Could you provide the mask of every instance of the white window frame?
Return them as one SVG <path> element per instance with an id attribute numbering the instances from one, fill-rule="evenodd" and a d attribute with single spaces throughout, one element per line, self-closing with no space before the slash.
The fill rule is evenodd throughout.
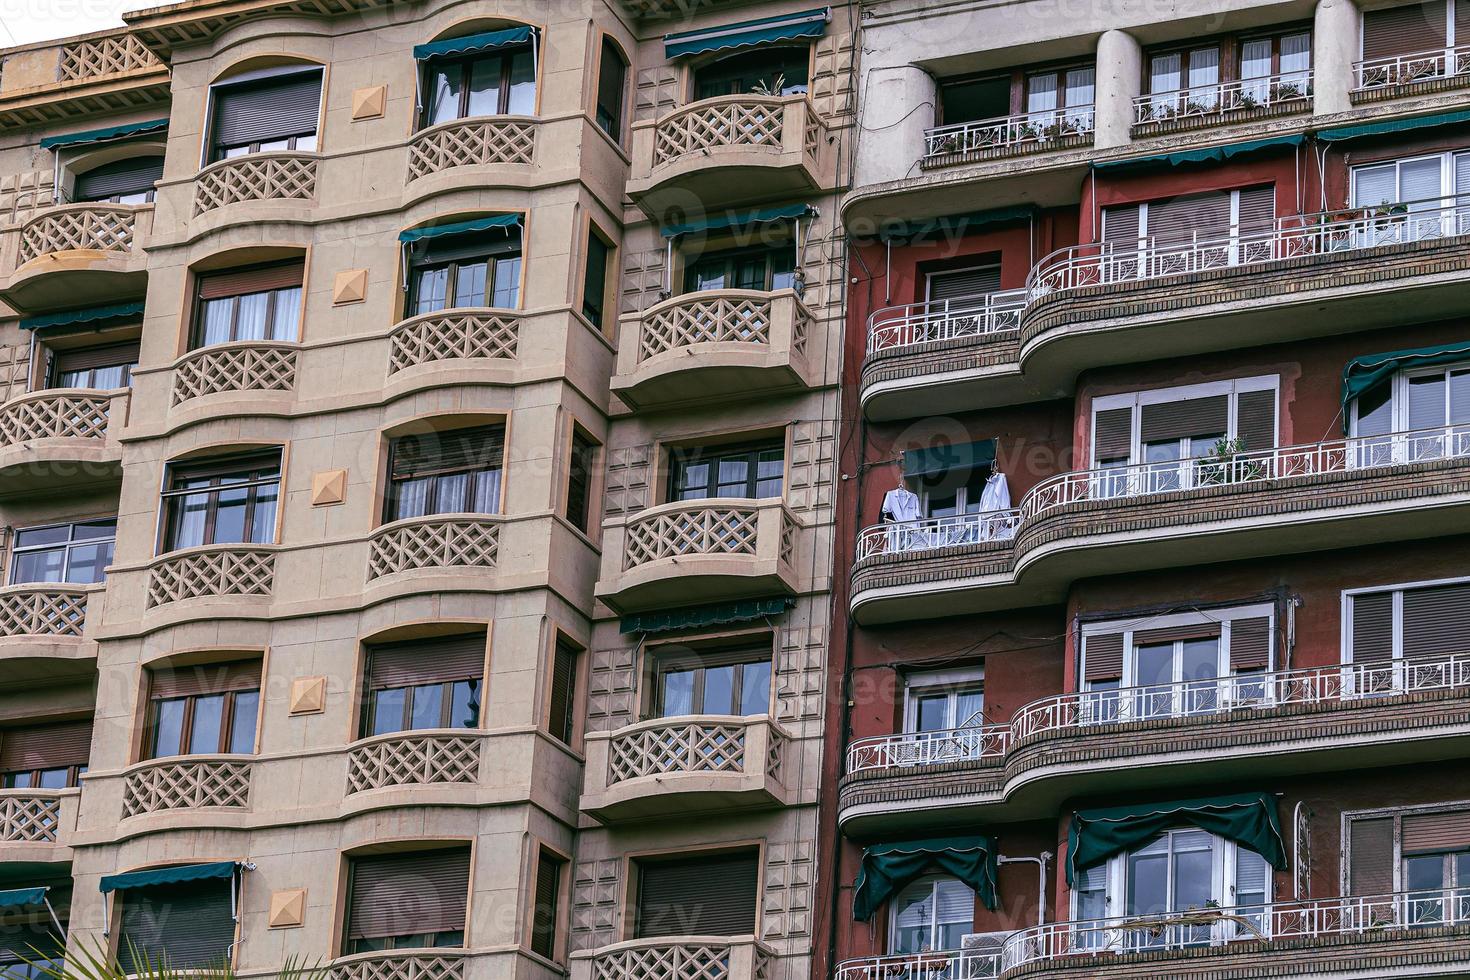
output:
<path id="1" fill-rule="evenodd" d="M 1403 867 L 1402 820 L 1405 816 L 1417 816 L 1460 811 L 1470 809 L 1470 798 L 1442 803 L 1421 804 L 1343 811 L 1340 816 L 1340 839 L 1342 843 L 1342 860 L 1340 868 L 1339 894 L 1349 895 L 1352 865 L 1351 827 L 1354 820 L 1393 818 L 1393 854 L 1392 859 L 1393 891 L 1397 893 L 1405 890 Z"/>
<path id="2" fill-rule="evenodd" d="M 1405 592 L 1446 585 L 1459 585 L 1470 583 L 1470 576 L 1456 577 L 1361 587 L 1342 590 L 1340 616 L 1341 625 L 1340 644 L 1340 660 L 1343 665 L 1354 663 L 1352 646 L 1353 630 L 1352 613 L 1354 596 L 1391 593 L 1393 597 L 1392 651 L 1394 663 L 1402 662 L 1403 656 L 1403 601 Z"/>
<path id="3" fill-rule="evenodd" d="M 955 723 L 950 728 L 957 728 L 966 719 L 957 719 L 955 714 L 956 694 L 958 689 L 980 689 L 982 711 L 984 707 L 984 667 L 966 669 L 922 672 L 910 674 L 905 678 L 903 732 L 907 734 L 917 734 L 918 702 L 921 696 L 934 693 L 937 689 L 945 691 L 948 696 L 947 714 Z"/>
<path id="4" fill-rule="evenodd" d="M 1097 459 L 1097 420 L 1100 412 L 1122 408 L 1131 408 L 1130 454 L 1127 462 L 1113 465 L 1138 465 L 1144 462 L 1144 449 L 1141 439 L 1141 415 L 1144 406 L 1222 395 L 1228 396 L 1228 409 L 1226 438 L 1235 438 L 1238 432 L 1238 395 L 1254 391 L 1272 391 L 1276 405 L 1273 444 L 1280 446 L 1280 416 L 1279 375 L 1267 375 L 1190 385 L 1130 392 L 1098 397 L 1092 400 L 1089 428 L 1089 457 L 1092 468 L 1102 468 Z"/>
<path id="5" fill-rule="evenodd" d="M 925 272 L 925 304 L 935 302 L 932 296 L 932 286 L 934 277 L 990 269 L 1000 270 L 1001 262 L 980 263 L 969 266 Z"/>
<path id="6" fill-rule="evenodd" d="M 970 886 L 951 875 L 939 874 L 929 874 L 921 877 L 910 883 L 894 895 L 891 899 L 887 943 L 887 948 L 890 953 L 896 952 L 898 946 L 899 914 L 898 902 L 904 895 L 921 885 L 929 885 L 931 892 L 937 883 L 945 881 L 954 882 L 969 891 L 972 899 L 971 913 L 966 934 L 974 932 L 974 914 L 973 909 L 974 893 Z M 939 901 L 933 900 L 933 907 L 930 920 L 930 937 L 938 937 L 940 925 L 954 924 L 942 921 L 938 917 Z"/>
<path id="7" fill-rule="evenodd" d="M 1230 671 L 1229 649 L 1232 625 L 1235 620 L 1267 618 L 1270 625 L 1271 636 L 1275 637 L 1276 611 L 1273 603 L 1258 603 L 1206 611 L 1194 611 L 1128 620 L 1101 621 L 1083 624 L 1081 628 L 1082 655 L 1079 659 L 1077 686 L 1078 692 L 1086 692 L 1086 648 L 1089 637 L 1097 635 L 1123 634 L 1124 660 L 1124 674 L 1119 685 L 1124 688 L 1137 686 L 1136 634 L 1154 629 L 1211 624 L 1220 625 L 1219 650 L 1219 678 L 1224 679 L 1234 676 L 1249 676 L 1258 672 L 1252 671 L 1242 675 L 1233 675 Z M 1274 642 L 1271 646 L 1271 661 L 1267 664 L 1266 673 L 1278 669 L 1275 660 L 1276 649 Z"/>
<path id="8" fill-rule="evenodd" d="M 10 585 L 41 584 L 37 583 L 13 581 L 17 557 L 21 555 L 61 550 L 63 554 L 61 579 L 53 584 L 61 585 L 70 584 L 83 586 L 96 583 L 70 583 L 67 576 L 71 566 L 72 549 L 79 545 L 89 545 L 110 540 L 115 547 L 117 535 L 117 517 L 100 516 L 88 519 L 81 519 L 15 528 L 12 540 L 17 543 L 22 533 L 65 527 L 69 529 L 67 541 L 44 545 L 21 546 L 13 544 L 6 559 L 5 580 Z M 114 531 L 110 537 L 98 537 L 79 540 L 74 538 L 75 528 L 80 525 L 99 522 L 107 520 L 114 521 Z"/>
<path id="9" fill-rule="evenodd" d="M 1239 853 L 1245 849 L 1235 842 L 1200 830 L 1191 826 L 1169 828 L 1164 834 L 1187 832 L 1205 833 L 1210 839 L 1212 860 L 1211 889 L 1212 897 L 1226 907 L 1235 905 Z M 1109 858 L 1106 866 L 1105 919 L 1129 917 L 1125 910 L 1127 891 L 1127 861 L 1135 850 L 1121 853 Z M 1069 895 L 1069 917 L 1077 921 L 1080 905 L 1080 889 L 1072 888 Z M 1268 862 L 1264 903 L 1268 905 L 1274 900 L 1274 878 Z M 1157 837 L 1142 846 L 1150 846 L 1157 841 Z"/>
<path id="10" fill-rule="evenodd" d="M 317 73 L 320 80 L 320 86 L 314 147 L 308 152 L 321 153 L 324 124 L 324 111 L 327 81 L 325 65 L 304 62 L 287 64 L 248 71 L 219 80 L 209 85 L 207 94 L 205 110 L 205 126 L 202 134 L 199 169 L 210 166 L 210 156 L 214 134 L 215 102 L 217 89 L 230 87 L 237 84 L 269 78 L 295 74 Z M 221 159 L 239 159 L 256 155 L 250 152 L 237 157 L 226 157 Z M 419 70 L 416 63 L 415 71 Z"/>
<path id="11" fill-rule="evenodd" d="M 1219 233 L 1211 230 L 1204 240 L 1217 240 L 1216 236 L 1221 233 L 1225 233 L 1229 239 L 1237 239 L 1240 234 L 1240 193 L 1244 190 L 1262 185 L 1256 184 L 1246 188 L 1234 188 L 1227 192 L 1230 196 L 1230 221 L 1228 231 L 1222 228 Z M 1137 202 L 1139 214 L 1138 224 L 1139 228 L 1138 246 L 1140 250 L 1147 249 L 1151 237 L 1148 227 L 1148 216 L 1150 201 Z M 1104 207 L 1103 212 L 1103 240 L 1106 240 L 1106 223 L 1108 208 Z M 1232 251 L 1229 264 L 1236 264 L 1239 257 Z M 1180 242 L 1170 247 L 1183 248 L 1187 243 Z M 1128 207 L 1127 203 L 1116 207 Z M 1275 190 L 1273 183 L 1273 199 Z"/>
<path id="12" fill-rule="evenodd" d="M 1411 379 L 1421 377 L 1438 375 L 1446 379 L 1446 400 L 1449 396 L 1448 376 L 1453 372 L 1470 370 L 1470 358 L 1464 361 L 1424 368 L 1399 370 L 1389 379 L 1391 412 L 1390 432 L 1408 432 L 1409 388 Z M 1349 411 L 1350 436 L 1359 437 L 1359 398 L 1353 398 Z M 1449 407 L 1448 399 L 1445 406 L 1447 419 Z M 1448 427 L 1449 421 L 1441 424 Z"/>
<path id="13" fill-rule="evenodd" d="M 1456 206 L 1456 196 L 1470 195 L 1470 188 L 1456 189 L 1455 182 L 1457 157 L 1470 154 L 1470 149 L 1451 150 L 1359 164 L 1350 168 L 1350 203 L 1352 208 L 1370 208 L 1379 206 L 1382 202 L 1358 204 L 1359 182 L 1364 172 L 1390 167 L 1394 168 L 1396 194 L 1400 199 L 1388 203 L 1411 203 L 1402 201 L 1402 170 L 1404 165 L 1432 159 L 1439 161 L 1440 183 L 1439 210 L 1453 211 Z M 1418 213 L 1430 212 L 1438 209 L 1424 206 Z"/>
<path id="14" fill-rule="evenodd" d="M 1454 44 L 1456 21 L 1453 1 L 1445 4 L 1447 12 L 1446 19 L 1446 38 L 1449 44 L 1444 50 L 1450 59 L 1449 65 L 1453 68 L 1453 56 L 1449 53 L 1454 51 Z M 1360 15 L 1358 35 L 1359 42 L 1356 60 L 1365 61 L 1363 27 Z M 1429 49 L 1436 52 L 1442 49 Z M 1456 74 L 1452 70 L 1449 74 Z"/>

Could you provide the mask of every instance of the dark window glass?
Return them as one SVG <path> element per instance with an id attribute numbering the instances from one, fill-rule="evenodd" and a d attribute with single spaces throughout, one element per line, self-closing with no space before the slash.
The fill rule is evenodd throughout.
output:
<path id="1" fill-rule="evenodd" d="M 458 119 L 494 115 L 533 115 L 536 108 L 535 60 L 530 46 L 450 61 L 434 60 L 425 69 L 425 101 L 422 125 L 429 126 Z"/>
<path id="2" fill-rule="evenodd" d="M 604 38 L 601 47 L 595 117 L 597 124 L 617 142 L 621 140 L 623 108 L 624 104 L 627 66 L 617 46 L 608 38 Z"/>
<path id="3" fill-rule="evenodd" d="M 728 651 L 714 651 L 700 655 L 683 654 L 661 659 L 658 666 L 658 699 L 655 713 L 660 717 L 676 717 L 686 715 L 756 715 L 769 713 L 771 690 L 771 652 L 769 647 Z"/>
<path id="4" fill-rule="evenodd" d="M 696 448 L 672 451 L 669 497 L 669 501 L 682 501 L 721 497 L 760 499 L 779 497 L 783 492 L 784 470 L 784 446 L 780 443 L 734 448 Z"/>
<path id="5" fill-rule="evenodd" d="M 601 328 L 604 324 L 606 296 L 609 276 L 608 269 L 612 250 L 596 232 L 589 232 L 583 289 L 582 312 L 588 321 Z"/>
<path id="6" fill-rule="evenodd" d="M 424 433 L 394 440 L 390 448 L 390 483 L 385 515 L 387 521 L 449 513 L 497 514 L 500 510 L 504 430 L 503 425 Z"/>
<path id="7" fill-rule="evenodd" d="M 165 524 L 164 551 L 170 551 L 212 544 L 247 543 L 268 543 L 274 540 L 276 511 L 280 478 L 279 452 L 246 459 L 194 466 L 172 465 L 164 494 Z"/>
<path id="8" fill-rule="evenodd" d="M 794 245 L 770 248 L 744 249 L 718 252 L 697 257 L 685 267 L 685 293 L 709 290 L 740 289 L 768 291 L 795 287 L 795 262 Z"/>
<path id="9" fill-rule="evenodd" d="M 591 492 L 593 473 L 597 456 L 597 446 L 584 436 L 580 430 L 574 429 L 571 444 L 568 479 L 566 514 L 568 521 L 584 533 L 588 532 L 591 507 Z"/>
<path id="10" fill-rule="evenodd" d="M 77 175 L 73 188 L 72 199 L 79 202 L 103 202 L 123 204 L 142 204 L 154 201 L 155 185 L 162 176 L 164 157 L 159 155 L 126 158 L 107 163 Z"/>
<path id="11" fill-rule="evenodd" d="M 808 82 L 809 49 L 804 46 L 768 47 L 733 54 L 696 69 L 694 87 L 696 100 L 726 95 L 752 94 L 783 95 L 806 93 Z"/>
<path id="12" fill-rule="evenodd" d="M 521 270 L 521 242 L 519 228 L 512 228 L 503 232 L 493 231 L 487 235 L 454 235 L 442 241 L 434 239 L 414 244 L 410 254 L 408 316 L 455 308 L 514 308 L 518 307 Z"/>
<path id="13" fill-rule="evenodd" d="M 10 584 L 48 583 L 96 584 L 105 580 L 105 569 L 113 560 L 116 518 L 75 524 L 17 530 L 14 541 L 10 578 Z"/>
<path id="14" fill-rule="evenodd" d="M 957 79 L 940 82 L 940 123 L 945 124 L 955 124 L 1000 118 L 1011 115 L 1011 93 L 1012 83 L 1009 76 Z"/>
<path id="15" fill-rule="evenodd" d="M 531 944 L 532 951 L 548 959 L 555 958 L 557 941 L 556 931 L 562 870 L 564 862 L 543 849 L 539 854 L 536 872 Z"/>
<path id="16" fill-rule="evenodd" d="M 47 388 L 113 390 L 131 387 L 132 374 L 138 363 L 140 345 L 135 341 L 92 347 L 51 350 Z"/>
<path id="17" fill-rule="evenodd" d="M 253 754 L 259 701 L 258 689 L 194 694 L 177 697 L 155 697 L 151 706 L 149 758 L 161 758 L 180 755 L 204 755 L 224 753 Z"/>

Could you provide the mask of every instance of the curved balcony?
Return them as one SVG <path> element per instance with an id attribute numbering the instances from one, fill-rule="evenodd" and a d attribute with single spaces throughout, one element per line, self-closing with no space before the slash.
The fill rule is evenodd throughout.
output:
<path id="1" fill-rule="evenodd" d="M 193 215 L 197 216 L 233 204 L 245 202 L 300 202 L 307 205 L 315 199 L 319 158 L 316 154 L 282 151 L 253 154 L 217 161 L 202 169 L 196 176 Z"/>
<path id="2" fill-rule="evenodd" d="M 676 502 L 655 506 L 605 528 L 602 573 L 596 589 L 596 596 L 620 613 L 666 605 L 670 606 L 798 591 L 796 570 L 800 565 L 798 553 L 803 550 L 802 525 L 781 499 L 718 498 L 691 502 Z"/>
<path id="3" fill-rule="evenodd" d="M 418 951 L 406 950 L 358 954 L 333 961 L 327 972 L 330 980 L 464 980 L 474 954 L 468 950 L 442 949 Z"/>
<path id="4" fill-rule="evenodd" d="M 370 539 L 367 578 L 369 582 L 395 574 L 430 570 L 469 569 L 493 569 L 497 566 L 501 518 L 487 515 L 459 514 L 404 519 L 382 526 L 374 531 Z"/>
<path id="5" fill-rule="evenodd" d="M 772 950 L 753 936 L 690 936 L 626 941 L 592 950 L 571 953 L 571 980 L 762 980 L 769 977 L 774 955 Z"/>
<path id="6" fill-rule="evenodd" d="M 788 804 L 785 774 L 790 737 L 767 716 L 684 716 L 647 720 L 612 731 L 587 734 L 585 781 L 580 809 L 605 823 L 702 812 Z"/>
<path id="7" fill-rule="evenodd" d="M 1224 460 L 1201 459 L 1064 473 L 1036 484 L 1013 510 L 866 527 L 858 537 L 850 610 L 864 624 L 943 615 L 1063 601 L 1067 587 L 1078 578 L 1322 550 L 1382 541 L 1407 540 L 1470 530 L 1470 426 L 1452 426 L 1236 454 Z"/>
<path id="8" fill-rule="evenodd" d="M 347 795 L 380 789 L 415 786 L 473 784 L 479 781 L 481 748 L 484 738 L 480 733 L 461 730 L 421 730 L 377 736 L 363 740 L 349 747 L 347 759 Z"/>
<path id="9" fill-rule="evenodd" d="M 707 211 L 758 199 L 787 197 L 831 187 L 834 177 L 826 126 L 805 94 L 778 96 L 743 94 L 705 99 L 676 109 L 658 120 L 636 123 L 633 128 L 632 169 L 626 193 L 650 215 L 660 215 L 672 206 L 697 202 Z"/>
<path id="10" fill-rule="evenodd" d="M 275 550 L 268 546 L 227 544 L 207 546 L 170 553 L 157 558 L 149 567 L 146 604 L 149 609 L 176 602 L 199 599 L 269 599 L 274 587 Z"/>
<path id="11" fill-rule="evenodd" d="M 1150 94 L 1133 98 L 1132 133 L 1136 139 L 1172 132 L 1310 111 L 1312 104 L 1313 72 L 1305 70 Z"/>
<path id="12" fill-rule="evenodd" d="M 537 127 L 537 120 L 521 117 L 482 117 L 454 120 L 426 128 L 414 134 L 409 141 L 407 179 L 411 181 L 455 168 L 492 165 L 530 165 L 534 162 Z"/>
<path id="13" fill-rule="evenodd" d="M 1354 87 L 1349 95 L 1354 104 L 1460 88 L 1470 84 L 1470 44 L 1388 57 L 1362 60 L 1354 63 Z"/>
<path id="14" fill-rule="evenodd" d="M 616 374 L 611 389 L 633 408 L 647 408 L 712 399 L 755 396 L 766 393 L 811 387 L 820 382 L 820 365 L 813 365 L 807 354 L 814 320 L 795 290 L 776 291 L 718 290 L 691 293 L 666 300 L 641 313 L 623 317 Z"/>
<path id="15" fill-rule="evenodd" d="M 250 756 L 181 756 L 147 761 L 132 768 L 125 774 L 122 817 L 129 818 L 163 811 L 211 809 L 248 809 L 252 764 Z"/>
<path id="16" fill-rule="evenodd" d="M 290 343 L 250 341 L 208 346 L 190 352 L 175 362 L 170 403 L 173 408 L 195 399 L 219 395 L 249 393 L 251 402 L 271 393 L 278 393 L 289 399 L 296 385 L 298 346 Z"/>
<path id="17" fill-rule="evenodd" d="M 76 828 L 80 794 L 80 788 L 54 790 L 30 789 L 0 790 L 0 859 L 9 862 L 49 862 L 70 860 L 70 846 Z"/>
<path id="18" fill-rule="evenodd" d="M 146 277 L 146 259 L 138 243 L 150 233 L 154 206 L 81 203 L 48 207 L 22 225 L 5 233 L 3 246 L 5 279 L 4 298 L 18 310 L 26 311 L 117 302 L 117 297 L 142 294 Z"/>
<path id="19" fill-rule="evenodd" d="M 413 316 L 400 322 L 391 332 L 388 371 L 390 378 L 432 366 L 446 367 L 467 362 L 512 362 L 516 359 L 523 315 L 517 311 L 496 309 L 451 309 Z"/>
<path id="20" fill-rule="evenodd" d="M 49 492 L 89 482 L 114 481 L 120 478 L 121 450 L 118 435 L 127 421 L 129 394 L 127 390 L 105 391 L 90 389 L 43 389 L 18 396 L 0 406 L 0 488 L 0 493 Z"/>
<path id="21" fill-rule="evenodd" d="M 96 648 L 94 644 L 83 641 L 89 597 L 105 587 L 49 584 L 20 584 L 0 589 L 0 661 L 5 662 L 6 676 L 14 682 L 44 682 L 92 671 L 95 667 Z"/>
<path id="22" fill-rule="evenodd" d="M 1055 110 L 1023 114 L 942 126 L 926 130 L 922 168 L 928 169 L 1084 146 L 1092 144 L 1095 125 L 1094 106 L 1082 105 Z"/>
<path id="23" fill-rule="evenodd" d="M 935 820 L 972 818 L 983 807 L 987 818 L 1043 817 L 1068 797 L 1168 786 L 1186 765 L 1191 779 L 1220 780 L 1338 770 L 1457 757 L 1470 742 L 1470 653 L 1422 659 L 1237 674 L 1215 679 L 1051 696 L 1024 705 L 1005 723 L 931 732 L 903 733 L 859 739 L 850 744 L 839 794 L 839 820 L 845 832 L 865 837 L 915 829 Z"/>

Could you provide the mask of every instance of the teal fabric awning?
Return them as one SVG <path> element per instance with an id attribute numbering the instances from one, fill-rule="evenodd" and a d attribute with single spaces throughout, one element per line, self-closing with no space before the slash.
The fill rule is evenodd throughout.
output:
<path id="1" fill-rule="evenodd" d="M 621 634 L 640 633 L 655 633 L 764 619 L 768 617 L 783 614 L 795 601 L 786 597 L 775 597 L 687 607 L 677 609 L 624 616 L 619 624 Z"/>
<path id="2" fill-rule="evenodd" d="M 486 52 L 526 43 L 532 39 L 534 28 L 526 26 L 482 33 L 416 45 L 413 50 L 413 58 L 420 61 L 438 57 L 447 57 Z"/>
<path id="3" fill-rule="evenodd" d="M 1101 162 L 1093 165 L 1096 171 L 1118 172 L 1157 166 L 1178 166 L 1199 163 L 1216 163 L 1268 149 L 1286 146 L 1298 146 L 1306 139 L 1302 133 L 1281 136 L 1213 147 L 1122 160 Z"/>
<path id="4" fill-rule="evenodd" d="M 521 223 L 522 218 L 519 213 L 507 213 L 471 220 L 429 227 L 422 227 L 402 231 L 399 236 L 400 243 L 411 243 L 441 237 L 489 230 L 495 228 L 507 228 L 517 226 Z"/>
<path id="5" fill-rule="evenodd" d="M 1366 136 L 1386 134 L 1425 128 L 1449 125 L 1470 121 L 1470 109 L 1431 115 L 1366 123 L 1359 125 L 1322 130 L 1316 133 L 1318 140 L 1330 142 L 1346 140 Z"/>
<path id="6" fill-rule="evenodd" d="M 21 329 L 39 331 L 57 327 L 100 322 L 141 316 L 144 310 L 144 304 L 140 302 L 69 310 L 21 319 L 19 325 Z"/>
<path id="7" fill-rule="evenodd" d="M 755 225 L 815 216 L 818 210 L 808 204 L 787 205 L 744 212 L 731 212 L 697 221 L 661 227 L 661 233 L 664 238 L 672 238 L 691 233 L 708 232 L 751 227 Z"/>
<path id="8" fill-rule="evenodd" d="M 1408 367 L 1425 367 L 1470 359 L 1470 340 L 1454 343 L 1359 356 L 1349 361 L 1343 371 L 1342 402 L 1344 406 L 1402 369 Z"/>
<path id="9" fill-rule="evenodd" d="M 667 59 L 776 42 L 818 37 L 822 35 L 830 18 L 830 8 L 825 8 L 775 16 L 716 27 L 664 35 L 665 55 Z"/>
<path id="10" fill-rule="evenodd" d="M 45 904 L 48 886 L 0 891 L 0 908 L 11 908 L 29 906 L 37 906 Z"/>
<path id="11" fill-rule="evenodd" d="M 1113 856 L 1147 843 L 1165 830 L 1185 824 L 1233 841 L 1259 854 L 1277 870 L 1285 870 L 1287 864 L 1275 797 L 1267 793 L 1250 793 L 1238 795 L 1077 811 L 1072 818 L 1068 839 L 1067 882 L 1072 886 L 1080 873 L 1103 863 Z"/>
<path id="12" fill-rule="evenodd" d="M 1027 220 L 1035 216 L 1038 209 L 1033 205 L 1027 204 L 910 221 L 903 221 L 886 225 L 879 232 L 879 240 L 911 242 L 938 235 L 949 236 L 962 235 L 989 225 Z"/>
<path id="13" fill-rule="evenodd" d="M 988 909 L 997 908 L 996 875 L 996 851 L 993 839 L 987 836 L 974 836 L 937 838 L 869 846 L 865 849 L 853 896 L 853 916 L 856 921 L 868 921 L 888 898 L 935 866 L 963 881 L 971 887 Z"/>
<path id="14" fill-rule="evenodd" d="M 183 865 L 103 876 L 99 884 L 100 892 L 107 893 L 114 891 L 183 883 L 203 880 L 232 878 L 239 866 L 237 862 L 229 861 L 190 865 Z"/>
<path id="15" fill-rule="evenodd" d="M 958 445 L 951 444 L 923 449 L 905 451 L 902 458 L 904 479 L 908 479 L 961 470 L 972 470 L 993 466 L 996 456 L 996 439 L 991 439 Z"/>
<path id="16" fill-rule="evenodd" d="M 133 137 L 167 130 L 169 123 L 167 118 L 159 119 L 43 138 L 40 143 L 42 149 L 89 144 Z"/>

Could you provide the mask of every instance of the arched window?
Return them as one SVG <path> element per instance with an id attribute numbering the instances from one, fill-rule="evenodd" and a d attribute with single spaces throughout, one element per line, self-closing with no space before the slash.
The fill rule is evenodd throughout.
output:
<path id="1" fill-rule="evenodd" d="M 319 66 L 292 66 L 247 73 L 212 86 L 208 162 L 268 151 L 314 151 L 318 145 L 317 134 L 322 93 L 323 73 Z"/>
<path id="2" fill-rule="evenodd" d="M 522 26 L 483 32 L 420 45 L 415 50 L 415 57 L 423 63 L 421 128 L 459 119 L 495 115 L 533 115 L 536 110 L 536 53 L 537 33 L 534 28 Z"/>

